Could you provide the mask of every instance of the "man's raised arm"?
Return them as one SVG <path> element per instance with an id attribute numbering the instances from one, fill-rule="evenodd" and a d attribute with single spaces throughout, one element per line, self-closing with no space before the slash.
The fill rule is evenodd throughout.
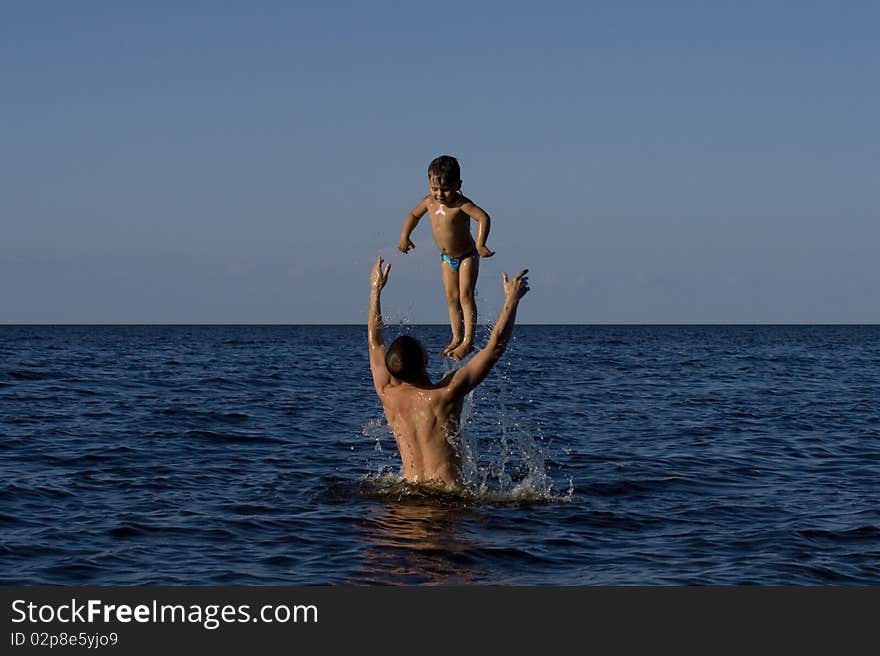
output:
<path id="1" fill-rule="evenodd" d="M 457 393 L 463 395 L 468 393 L 483 381 L 491 369 L 504 353 L 512 334 L 519 300 L 529 291 L 527 273 L 527 269 L 521 272 L 514 279 L 509 280 L 506 273 L 502 273 L 502 277 L 506 296 L 504 305 L 500 313 L 486 346 L 474 355 L 470 361 L 454 373 L 450 381 L 449 387 Z"/>
<path id="2" fill-rule="evenodd" d="M 385 365 L 385 354 L 383 322 L 381 312 L 381 291 L 387 282 L 391 265 L 389 264 L 382 269 L 383 260 L 381 255 L 372 269 L 370 278 L 371 282 L 371 293 L 368 320 L 368 341 L 371 371 L 376 390 L 379 394 L 390 381 L 391 377 Z"/>

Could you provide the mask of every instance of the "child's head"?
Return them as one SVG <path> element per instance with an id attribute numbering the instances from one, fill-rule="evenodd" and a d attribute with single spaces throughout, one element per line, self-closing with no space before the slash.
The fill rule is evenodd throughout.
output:
<path id="1" fill-rule="evenodd" d="M 461 182 L 460 167 L 458 161 L 452 156 L 445 155 L 435 158 L 429 165 L 428 170 L 429 190 L 436 201 L 443 203 L 450 203 L 461 188 Z"/>
<path id="2" fill-rule="evenodd" d="M 425 377 L 427 364 L 427 353 L 421 342 L 417 339 L 408 335 L 401 335 L 394 340 L 386 352 L 385 363 L 388 370 L 394 377 L 407 382 L 415 382 Z"/>
<path id="3" fill-rule="evenodd" d="M 458 161 L 452 156 L 444 155 L 438 157 L 431 161 L 428 168 L 428 175 L 429 181 L 435 180 L 452 184 L 460 184 L 461 181 L 460 168 Z"/>

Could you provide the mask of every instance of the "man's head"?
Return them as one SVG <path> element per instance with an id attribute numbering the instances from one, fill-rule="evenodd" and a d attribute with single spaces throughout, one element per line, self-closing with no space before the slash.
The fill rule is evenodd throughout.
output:
<path id="1" fill-rule="evenodd" d="M 445 155 L 436 158 L 429 164 L 428 171 L 429 188 L 432 196 L 437 201 L 445 204 L 451 202 L 461 187 L 461 179 L 459 162 L 452 156 Z"/>
<path id="2" fill-rule="evenodd" d="M 421 342 L 415 338 L 407 335 L 403 335 L 396 338 L 387 350 L 385 357 L 385 363 L 388 370 L 394 377 L 406 382 L 417 382 L 427 377 L 427 353 Z"/>

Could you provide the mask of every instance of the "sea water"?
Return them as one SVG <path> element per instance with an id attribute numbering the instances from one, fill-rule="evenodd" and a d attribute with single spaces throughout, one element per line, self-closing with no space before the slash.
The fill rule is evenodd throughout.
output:
<path id="1" fill-rule="evenodd" d="M 441 498 L 400 486 L 400 462 L 370 379 L 364 326 L 0 326 L 0 582 L 7 584 L 698 584 L 880 584 L 880 326 L 517 326 L 507 354 L 465 405 L 461 440 L 468 494 Z M 431 374 L 436 378 L 454 364 L 433 357 L 448 340 L 448 326 L 389 326 L 387 339 L 404 329 L 422 338 L 431 353 Z"/>

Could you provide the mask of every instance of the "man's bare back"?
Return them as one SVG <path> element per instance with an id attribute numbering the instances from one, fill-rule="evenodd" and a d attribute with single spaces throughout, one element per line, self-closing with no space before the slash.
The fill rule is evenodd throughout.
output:
<path id="1" fill-rule="evenodd" d="M 386 352 L 381 314 L 381 291 L 387 282 L 390 264 L 383 269 L 381 256 L 371 271 L 371 300 L 368 324 L 368 336 L 371 370 L 375 388 L 397 443 L 403 466 L 403 476 L 409 482 L 438 484 L 450 489 L 460 486 L 460 416 L 465 396 L 483 381 L 505 350 L 513 330 L 519 299 L 528 292 L 527 269 L 511 280 L 502 273 L 506 297 L 505 303 L 485 348 L 477 352 L 468 363 L 435 383 L 431 382 L 426 368 L 427 355 L 421 343 L 409 336 L 399 337 Z"/>
<path id="2" fill-rule="evenodd" d="M 436 384 L 416 385 L 393 379 L 384 389 L 380 396 L 386 418 L 397 442 L 403 467 L 404 478 L 413 482 L 434 481 L 441 482 L 448 487 L 456 485 L 460 475 L 459 426 L 463 398 L 456 400 L 448 384 L 451 374 Z"/>

